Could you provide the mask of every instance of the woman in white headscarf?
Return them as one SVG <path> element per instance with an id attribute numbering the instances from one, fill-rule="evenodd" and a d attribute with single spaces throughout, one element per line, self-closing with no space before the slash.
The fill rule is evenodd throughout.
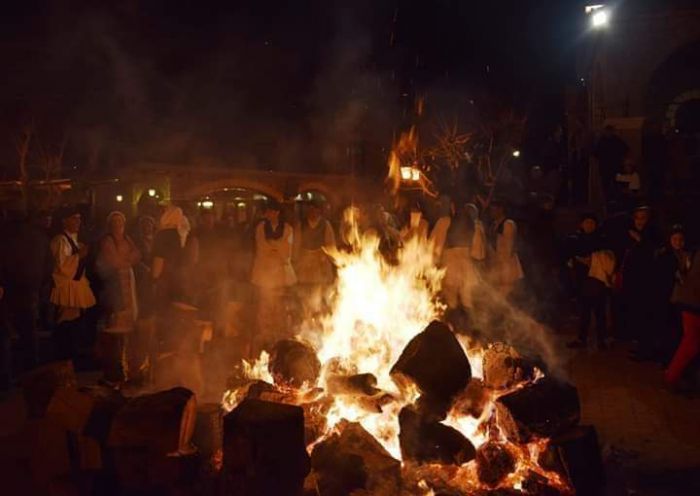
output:
<path id="1" fill-rule="evenodd" d="M 155 237 L 153 249 L 153 258 L 151 272 L 153 279 L 158 285 L 158 294 L 162 303 L 186 300 L 189 293 L 187 277 L 187 270 L 194 256 L 189 235 L 190 228 L 189 223 L 181 208 L 169 204 L 162 213 L 159 223 L 159 229 Z"/>

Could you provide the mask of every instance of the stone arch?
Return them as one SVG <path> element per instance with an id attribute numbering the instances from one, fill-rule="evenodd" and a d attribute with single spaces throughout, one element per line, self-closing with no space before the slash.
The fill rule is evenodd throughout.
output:
<path id="1" fill-rule="evenodd" d="M 321 182 L 315 181 L 303 181 L 299 183 L 298 190 L 299 193 L 306 191 L 318 191 L 322 193 L 330 203 L 337 203 L 338 192 L 337 188 L 333 188 L 327 184 Z"/>
<path id="2" fill-rule="evenodd" d="M 185 195 L 190 198 L 200 197 L 225 188 L 242 188 L 260 192 L 279 201 L 283 200 L 283 193 L 280 188 L 276 188 L 274 183 L 241 178 L 226 178 L 211 181 L 207 181 L 199 184 L 195 184 L 191 187 L 185 190 Z"/>
<path id="3" fill-rule="evenodd" d="M 696 40 L 685 44 L 674 51 L 654 69 L 648 82 L 646 103 L 648 117 L 653 121 L 665 124 L 675 129 L 678 110 L 687 102 L 700 99 L 700 38 Z"/>

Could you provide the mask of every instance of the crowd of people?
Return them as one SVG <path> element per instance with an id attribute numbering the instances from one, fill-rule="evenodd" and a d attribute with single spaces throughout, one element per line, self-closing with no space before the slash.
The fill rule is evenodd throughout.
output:
<path id="1" fill-rule="evenodd" d="M 700 256 L 686 246 L 686 233 L 682 225 L 673 225 L 663 233 L 653 222 L 652 210 L 647 206 L 638 204 L 629 215 L 615 215 L 602 222 L 592 213 L 586 213 L 581 218 L 578 230 L 566 239 L 565 248 L 572 292 L 579 306 L 579 331 L 577 339 L 569 343 L 570 348 L 587 347 L 592 316 L 595 322 L 596 344 L 599 349 L 605 349 L 612 340 L 633 342 L 631 359 L 642 361 L 659 361 L 665 368 L 665 380 L 670 388 L 680 388 L 684 373 L 699 354 L 700 282 L 699 278 Z"/>
<path id="2" fill-rule="evenodd" d="M 213 209 L 201 209 L 188 217 L 179 206 L 168 205 L 130 220 L 123 212 L 113 211 L 101 222 L 84 225 L 86 210 L 70 207 L 25 216 L 10 213 L 4 221 L 0 274 L 2 317 L 0 377 L 6 389 L 16 373 L 32 369 L 39 361 L 37 330 L 51 332 L 51 359 L 72 359 L 78 368 L 95 366 L 100 333 L 133 334 L 145 328 L 157 329 L 176 303 L 197 309 L 199 317 L 213 322 L 214 335 L 221 335 L 226 324 L 228 302 L 237 301 L 253 309 L 254 322 L 242 343 L 244 355 L 253 356 L 296 331 L 296 324 L 327 309 L 327 295 L 336 275 L 329 251 L 353 249 L 353 236 L 372 233 L 379 239 L 379 250 L 388 263 L 395 263 L 399 247 L 417 236 L 433 250 L 436 262 L 445 270 L 441 296 L 447 307 L 446 319 L 461 328 L 478 327 L 476 316 L 485 293 L 536 313 L 533 302 L 557 298 L 564 288 L 579 307 L 579 335 L 570 347 L 586 347 L 593 316 L 598 348 L 607 348 L 611 339 L 636 341 L 635 359 L 658 359 L 665 363 L 667 384 L 675 388 L 700 350 L 700 256 L 686 249 L 684 228 L 674 225 L 664 241 L 656 232 L 649 207 L 639 206 L 629 215 L 618 215 L 600 223 L 594 214 L 584 214 L 576 233 L 558 240 L 547 211 L 528 221 L 510 214 L 505 201 L 469 202 L 442 197 L 436 200 L 414 199 L 402 201 L 395 210 L 376 202 L 331 212 L 329 204 L 314 201 L 281 204 L 273 200 L 257 205 L 250 220 L 236 212 L 218 219 Z M 548 309 L 554 313 L 564 311 L 560 300 Z M 354 217 L 357 229 L 347 223 Z"/>

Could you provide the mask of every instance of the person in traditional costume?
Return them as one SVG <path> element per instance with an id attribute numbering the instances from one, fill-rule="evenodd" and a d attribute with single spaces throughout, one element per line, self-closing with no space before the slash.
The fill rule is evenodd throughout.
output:
<path id="1" fill-rule="evenodd" d="M 299 293 L 306 312 L 316 313 L 322 308 L 328 288 L 334 280 L 334 268 L 328 252 L 336 249 L 336 243 L 333 229 L 329 221 L 323 217 L 321 205 L 317 202 L 312 202 L 307 205 L 306 216 L 295 230 L 294 239 L 294 257 Z"/>
<path id="2" fill-rule="evenodd" d="M 257 288 L 258 302 L 257 322 L 259 331 L 253 341 L 254 352 L 270 348 L 280 338 L 291 337 L 291 329 L 287 317 L 286 304 L 287 290 L 298 281 L 291 262 L 294 238 L 293 227 L 280 218 L 281 206 L 273 199 L 264 208 L 263 219 L 255 228 L 255 243 L 256 251 L 253 263 L 251 282 Z"/>
<path id="3" fill-rule="evenodd" d="M 153 249 L 153 259 L 151 269 L 151 275 L 157 286 L 157 305 L 162 307 L 174 302 L 188 301 L 192 292 L 191 283 L 188 279 L 188 268 L 193 264 L 196 257 L 194 246 L 189 236 L 190 226 L 181 208 L 169 204 L 165 209 L 161 216 L 159 223 L 159 229 L 155 237 Z"/>
<path id="4" fill-rule="evenodd" d="M 428 239 L 429 229 L 428 221 L 424 217 L 420 204 L 415 203 L 411 205 L 409 213 L 408 221 L 400 231 L 401 242 L 405 243 L 411 239 L 417 239 L 421 241 L 425 241 Z"/>
<path id="5" fill-rule="evenodd" d="M 62 231 L 51 240 L 50 248 L 54 263 L 54 267 L 52 275 L 53 285 L 50 296 L 51 303 L 57 307 L 56 321 L 57 325 L 53 334 L 56 357 L 60 359 L 76 359 L 78 341 L 80 337 L 85 310 L 94 306 L 96 301 L 85 273 L 89 247 L 78 240 L 78 234 L 81 224 L 81 214 L 77 209 L 67 208 L 60 213 Z"/>
<path id="6" fill-rule="evenodd" d="M 436 223 L 430 237 L 433 246 L 436 259 L 445 270 L 442 291 L 446 303 L 449 309 L 453 310 L 460 309 L 468 312 L 473 306 L 472 292 L 475 287 L 482 280 L 475 266 L 475 260 L 483 259 L 483 240 L 479 239 L 480 235 L 476 230 L 474 221 L 465 207 L 452 202 L 451 207 L 452 215 L 441 217 Z"/>
<path id="7" fill-rule="evenodd" d="M 499 200 L 491 201 L 490 210 L 491 224 L 489 232 L 490 241 L 489 246 L 490 276 L 491 283 L 498 292 L 505 297 L 510 295 L 524 275 L 517 251 L 517 225 L 515 221 L 507 216 L 507 211 L 505 203 Z"/>
<path id="8" fill-rule="evenodd" d="M 126 217 L 122 212 L 114 211 L 107 218 L 108 233 L 102 238 L 97 259 L 97 270 L 104 283 L 103 293 L 100 299 L 108 312 L 106 324 L 107 328 L 133 329 L 138 313 L 138 309 L 134 267 L 141 261 L 141 255 L 132 239 L 125 233 Z"/>

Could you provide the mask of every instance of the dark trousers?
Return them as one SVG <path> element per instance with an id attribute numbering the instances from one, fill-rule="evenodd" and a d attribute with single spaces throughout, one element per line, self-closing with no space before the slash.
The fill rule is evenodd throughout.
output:
<path id="1" fill-rule="evenodd" d="M 598 344 L 604 340 L 606 333 L 606 311 L 609 291 L 605 284 L 598 280 L 590 277 L 585 278 L 582 284 L 579 296 L 579 316 L 580 320 L 579 337 L 581 341 L 587 342 L 592 313 L 595 318 L 595 322 Z"/>
<path id="2" fill-rule="evenodd" d="M 52 336 L 52 342 L 55 360 L 72 360 L 75 362 L 79 355 L 79 349 L 85 333 L 85 315 L 84 313 L 78 318 L 73 320 L 61 322 L 55 326 Z"/>

